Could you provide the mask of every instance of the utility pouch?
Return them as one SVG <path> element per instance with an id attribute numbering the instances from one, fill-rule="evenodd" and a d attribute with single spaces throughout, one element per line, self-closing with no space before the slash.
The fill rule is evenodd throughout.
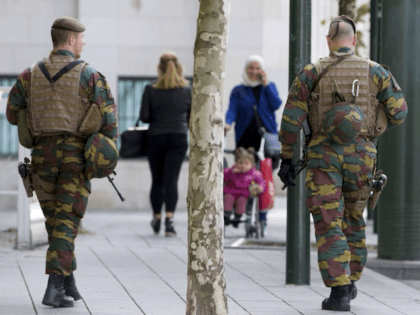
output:
<path id="1" fill-rule="evenodd" d="M 18 135 L 20 144 L 24 147 L 29 149 L 33 147 L 34 143 L 34 140 L 29 130 L 27 122 L 27 109 L 26 108 L 19 110 L 17 113 Z"/>
<path id="2" fill-rule="evenodd" d="M 24 162 L 20 162 L 18 165 L 18 171 L 21 177 L 28 197 L 33 197 L 33 191 L 34 189 L 32 181 L 32 173 L 31 162 L 29 158 L 24 158 Z"/>
<path id="3" fill-rule="evenodd" d="M 83 134 L 86 137 L 88 137 L 94 133 L 99 131 L 100 128 L 102 124 L 102 116 L 99 109 L 98 105 L 96 103 L 92 103 L 86 112 L 86 113 L 82 120 L 81 124 L 79 128 L 79 132 Z"/>
<path id="4" fill-rule="evenodd" d="M 368 202 L 368 199 L 371 192 L 371 187 L 368 185 L 364 185 L 360 190 L 356 191 L 344 192 L 343 194 L 345 199 L 345 205 L 346 209 L 350 210 L 354 210 L 362 212 L 365 208 Z"/>
<path id="5" fill-rule="evenodd" d="M 378 104 L 377 109 L 377 120 L 375 125 L 374 136 L 378 137 L 384 133 L 386 131 L 388 122 L 386 114 L 382 104 Z"/>

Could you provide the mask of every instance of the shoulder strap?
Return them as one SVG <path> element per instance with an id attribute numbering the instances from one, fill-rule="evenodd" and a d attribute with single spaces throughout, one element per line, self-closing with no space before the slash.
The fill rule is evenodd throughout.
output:
<path id="1" fill-rule="evenodd" d="M 44 75 L 51 83 L 55 83 L 54 82 L 51 78 L 49 73 L 44 64 L 42 61 L 39 61 L 37 64 Z"/>
<path id="2" fill-rule="evenodd" d="M 56 73 L 53 78 L 51 78 L 49 73 L 42 61 L 40 61 L 37 63 L 40 69 L 44 75 L 51 83 L 55 83 L 59 78 L 70 70 L 77 65 L 84 62 L 85 61 L 79 60 L 75 60 L 68 64 Z"/>
<path id="3" fill-rule="evenodd" d="M 255 105 L 253 105 L 253 108 L 255 115 L 258 128 L 258 132 L 260 133 L 261 137 L 266 131 L 263 125 L 260 117 L 257 110 L 257 106 Z"/>
<path id="4" fill-rule="evenodd" d="M 333 67 L 342 61 L 347 57 L 345 56 L 340 56 L 338 59 L 331 64 L 326 67 L 319 75 L 317 79 L 314 80 L 314 84 L 312 88 L 312 91 L 314 91 L 317 86 L 318 85 L 320 80 L 325 76 L 327 72 L 331 70 Z"/>

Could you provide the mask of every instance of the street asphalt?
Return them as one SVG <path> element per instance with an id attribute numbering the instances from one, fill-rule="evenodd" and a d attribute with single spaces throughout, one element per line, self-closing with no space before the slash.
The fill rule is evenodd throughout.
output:
<path id="1" fill-rule="evenodd" d="M 16 213 L 0 210 L 0 315 L 59 314 L 131 315 L 136 314 L 159 315 L 177 315 L 186 314 L 187 271 L 187 224 L 188 218 L 186 209 L 179 209 L 175 218 L 177 237 L 169 238 L 162 235 L 154 235 L 150 226 L 151 213 L 136 211 L 92 211 L 88 210 L 82 224 L 82 233 L 76 238 L 76 251 L 78 268 L 75 274 L 78 288 L 84 299 L 76 302 L 74 308 L 52 308 L 41 304 L 48 278 L 44 273 L 46 245 L 23 251 L 13 249 L 13 232 L 16 227 Z M 329 295 L 330 290 L 323 285 L 318 269 L 316 248 L 311 249 L 310 285 L 285 284 L 286 256 L 286 197 L 276 197 L 275 209 L 269 211 L 267 234 L 263 242 L 254 242 L 248 246 L 243 223 L 236 229 L 231 226 L 226 227 L 224 256 L 226 275 L 229 315 L 250 315 L 329 314 L 333 312 L 321 310 L 321 301 Z M 366 267 L 362 279 L 357 283 L 358 295 L 351 303 L 351 314 L 365 315 L 420 314 L 420 280 L 394 280 Z M 369 259 L 376 264 L 381 263 L 376 254 L 377 237 L 372 230 L 370 221 L 367 228 L 367 241 L 370 251 Z M 311 225 L 311 242 L 315 242 Z"/>

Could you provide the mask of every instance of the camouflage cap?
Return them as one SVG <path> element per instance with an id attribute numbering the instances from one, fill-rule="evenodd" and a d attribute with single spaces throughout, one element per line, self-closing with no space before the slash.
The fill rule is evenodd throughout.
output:
<path id="1" fill-rule="evenodd" d="M 101 133 L 93 133 L 88 139 L 85 146 L 84 156 L 85 160 L 85 176 L 87 179 L 98 178 L 102 178 L 112 174 L 117 164 L 118 160 L 118 152 L 117 148 L 115 144 L 112 140 Z"/>
<path id="2" fill-rule="evenodd" d="M 341 102 L 334 105 L 326 114 L 325 120 L 323 122 L 323 128 L 325 132 L 329 138 L 332 142 L 340 144 L 344 144 L 356 138 L 361 131 L 363 124 L 364 117 L 363 113 L 359 107 L 353 104 L 345 102 Z"/>
<path id="3" fill-rule="evenodd" d="M 52 26 L 53 29 L 70 30 L 68 31 L 79 32 L 84 32 L 86 28 L 85 27 L 81 22 L 74 18 L 70 17 L 60 17 L 55 20 Z"/>

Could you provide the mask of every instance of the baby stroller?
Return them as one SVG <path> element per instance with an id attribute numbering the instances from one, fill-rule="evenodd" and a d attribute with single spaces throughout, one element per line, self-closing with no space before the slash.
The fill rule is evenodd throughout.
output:
<path id="1" fill-rule="evenodd" d="M 247 201 L 245 213 L 244 214 L 239 222 L 240 223 L 245 223 L 245 238 L 263 238 L 265 233 L 265 222 L 260 221 L 260 211 L 259 196 L 250 196 Z M 257 170 L 261 170 L 260 167 L 260 163 L 265 160 L 265 156 L 264 151 L 265 139 L 262 135 L 261 142 L 259 151 L 254 153 L 255 157 L 255 163 Z M 229 150 L 225 149 L 224 152 L 226 154 L 234 154 L 236 150 Z M 224 168 L 228 167 L 227 159 L 224 156 Z M 261 130 L 261 135 L 265 134 L 265 130 L 263 127 Z"/>

